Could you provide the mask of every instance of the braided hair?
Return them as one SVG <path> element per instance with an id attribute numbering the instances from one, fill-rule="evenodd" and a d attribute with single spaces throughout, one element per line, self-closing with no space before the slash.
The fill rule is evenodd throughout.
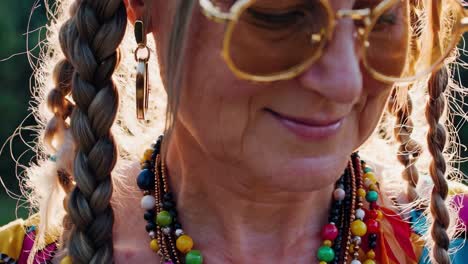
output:
<path id="1" fill-rule="evenodd" d="M 111 128 L 116 117 L 119 99 L 116 85 L 112 79 L 113 73 L 119 62 L 119 56 L 118 47 L 124 36 L 127 20 L 125 6 L 122 0 L 97 1 L 89 0 L 77 0 L 72 7 L 72 17 L 61 27 L 59 37 L 62 50 L 66 59 L 56 67 L 60 69 L 66 67 L 72 70 L 71 80 L 63 91 L 62 96 L 70 92 L 75 104 L 70 117 L 70 127 L 76 147 L 76 151 L 73 166 L 73 176 L 76 183 L 68 196 L 68 200 L 65 204 L 67 215 L 63 222 L 67 223 L 64 230 L 65 244 L 74 263 L 113 263 L 112 231 L 114 219 L 113 211 L 110 201 L 113 191 L 113 186 L 111 174 L 116 162 L 118 154 Z M 61 102 L 68 102 L 61 97 L 53 90 L 50 95 L 52 106 L 59 105 L 57 112 L 61 120 L 65 116 L 63 112 Z M 68 107 L 67 103 L 63 108 Z"/>

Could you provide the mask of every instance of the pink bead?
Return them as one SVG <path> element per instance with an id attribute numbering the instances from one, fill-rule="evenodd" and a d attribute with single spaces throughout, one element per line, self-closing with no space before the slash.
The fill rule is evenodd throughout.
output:
<path id="1" fill-rule="evenodd" d="M 171 261 L 165 261 L 164 264 L 175 264 Z"/>
<path id="2" fill-rule="evenodd" d="M 344 200 L 346 194 L 344 190 L 340 188 L 336 188 L 338 189 L 335 189 L 333 195 L 334 195 L 334 199 L 340 201 Z"/>
<path id="3" fill-rule="evenodd" d="M 333 241 L 338 235 L 338 231 L 337 227 L 333 224 L 328 224 L 323 227 L 321 234 L 323 240 L 328 240 Z"/>

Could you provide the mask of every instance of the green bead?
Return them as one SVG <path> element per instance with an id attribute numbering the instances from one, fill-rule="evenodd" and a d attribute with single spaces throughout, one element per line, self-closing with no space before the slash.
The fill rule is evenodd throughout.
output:
<path id="1" fill-rule="evenodd" d="M 372 172 L 372 169 L 369 167 L 365 167 L 363 171 L 364 171 L 364 173 Z"/>
<path id="2" fill-rule="evenodd" d="M 321 246 L 318 250 L 317 257 L 319 261 L 321 261 L 330 262 L 334 260 L 335 256 L 335 254 L 332 248 L 328 246 Z"/>
<path id="3" fill-rule="evenodd" d="M 203 262 L 203 257 L 200 251 L 198 250 L 191 250 L 186 254 L 185 261 L 186 264 L 202 264 Z"/>
<path id="4" fill-rule="evenodd" d="M 157 225 L 161 227 L 165 227 L 169 226 L 172 222 L 172 217 L 168 211 L 161 211 L 156 217 L 156 221 Z"/>
<path id="5" fill-rule="evenodd" d="M 378 200 L 378 193 L 375 191 L 371 191 L 373 190 L 369 191 L 368 191 L 366 195 L 366 200 L 369 202 L 374 202 Z"/>

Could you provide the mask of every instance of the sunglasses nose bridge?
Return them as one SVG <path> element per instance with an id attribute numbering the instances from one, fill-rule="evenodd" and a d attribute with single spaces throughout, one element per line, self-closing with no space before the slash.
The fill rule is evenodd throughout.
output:
<path id="1" fill-rule="evenodd" d="M 367 8 L 363 8 L 365 9 L 342 9 L 337 11 L 336 15 L 337 19 L 343 19 L 348 18 L 353 20 L 364 21 L 364 20 L 369 18 L 371 14 L 371 9 Z"/>

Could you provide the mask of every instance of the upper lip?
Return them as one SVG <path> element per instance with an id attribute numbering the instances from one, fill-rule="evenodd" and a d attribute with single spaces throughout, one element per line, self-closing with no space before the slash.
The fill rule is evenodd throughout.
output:
<path id="1" fill-rule="evenodd" d="M 321 118 L 308 118 L 292 116 L 285 114 L 276 112 L 268 108 L 264 109 L 269 112 L 278 117 L 279 117 L 293 121 L 299 123 L 310 126 L 328 126 L 336 123 L 343 119 L 343 117 L 339 118 L 327 118 L 329 117 Z"/>

